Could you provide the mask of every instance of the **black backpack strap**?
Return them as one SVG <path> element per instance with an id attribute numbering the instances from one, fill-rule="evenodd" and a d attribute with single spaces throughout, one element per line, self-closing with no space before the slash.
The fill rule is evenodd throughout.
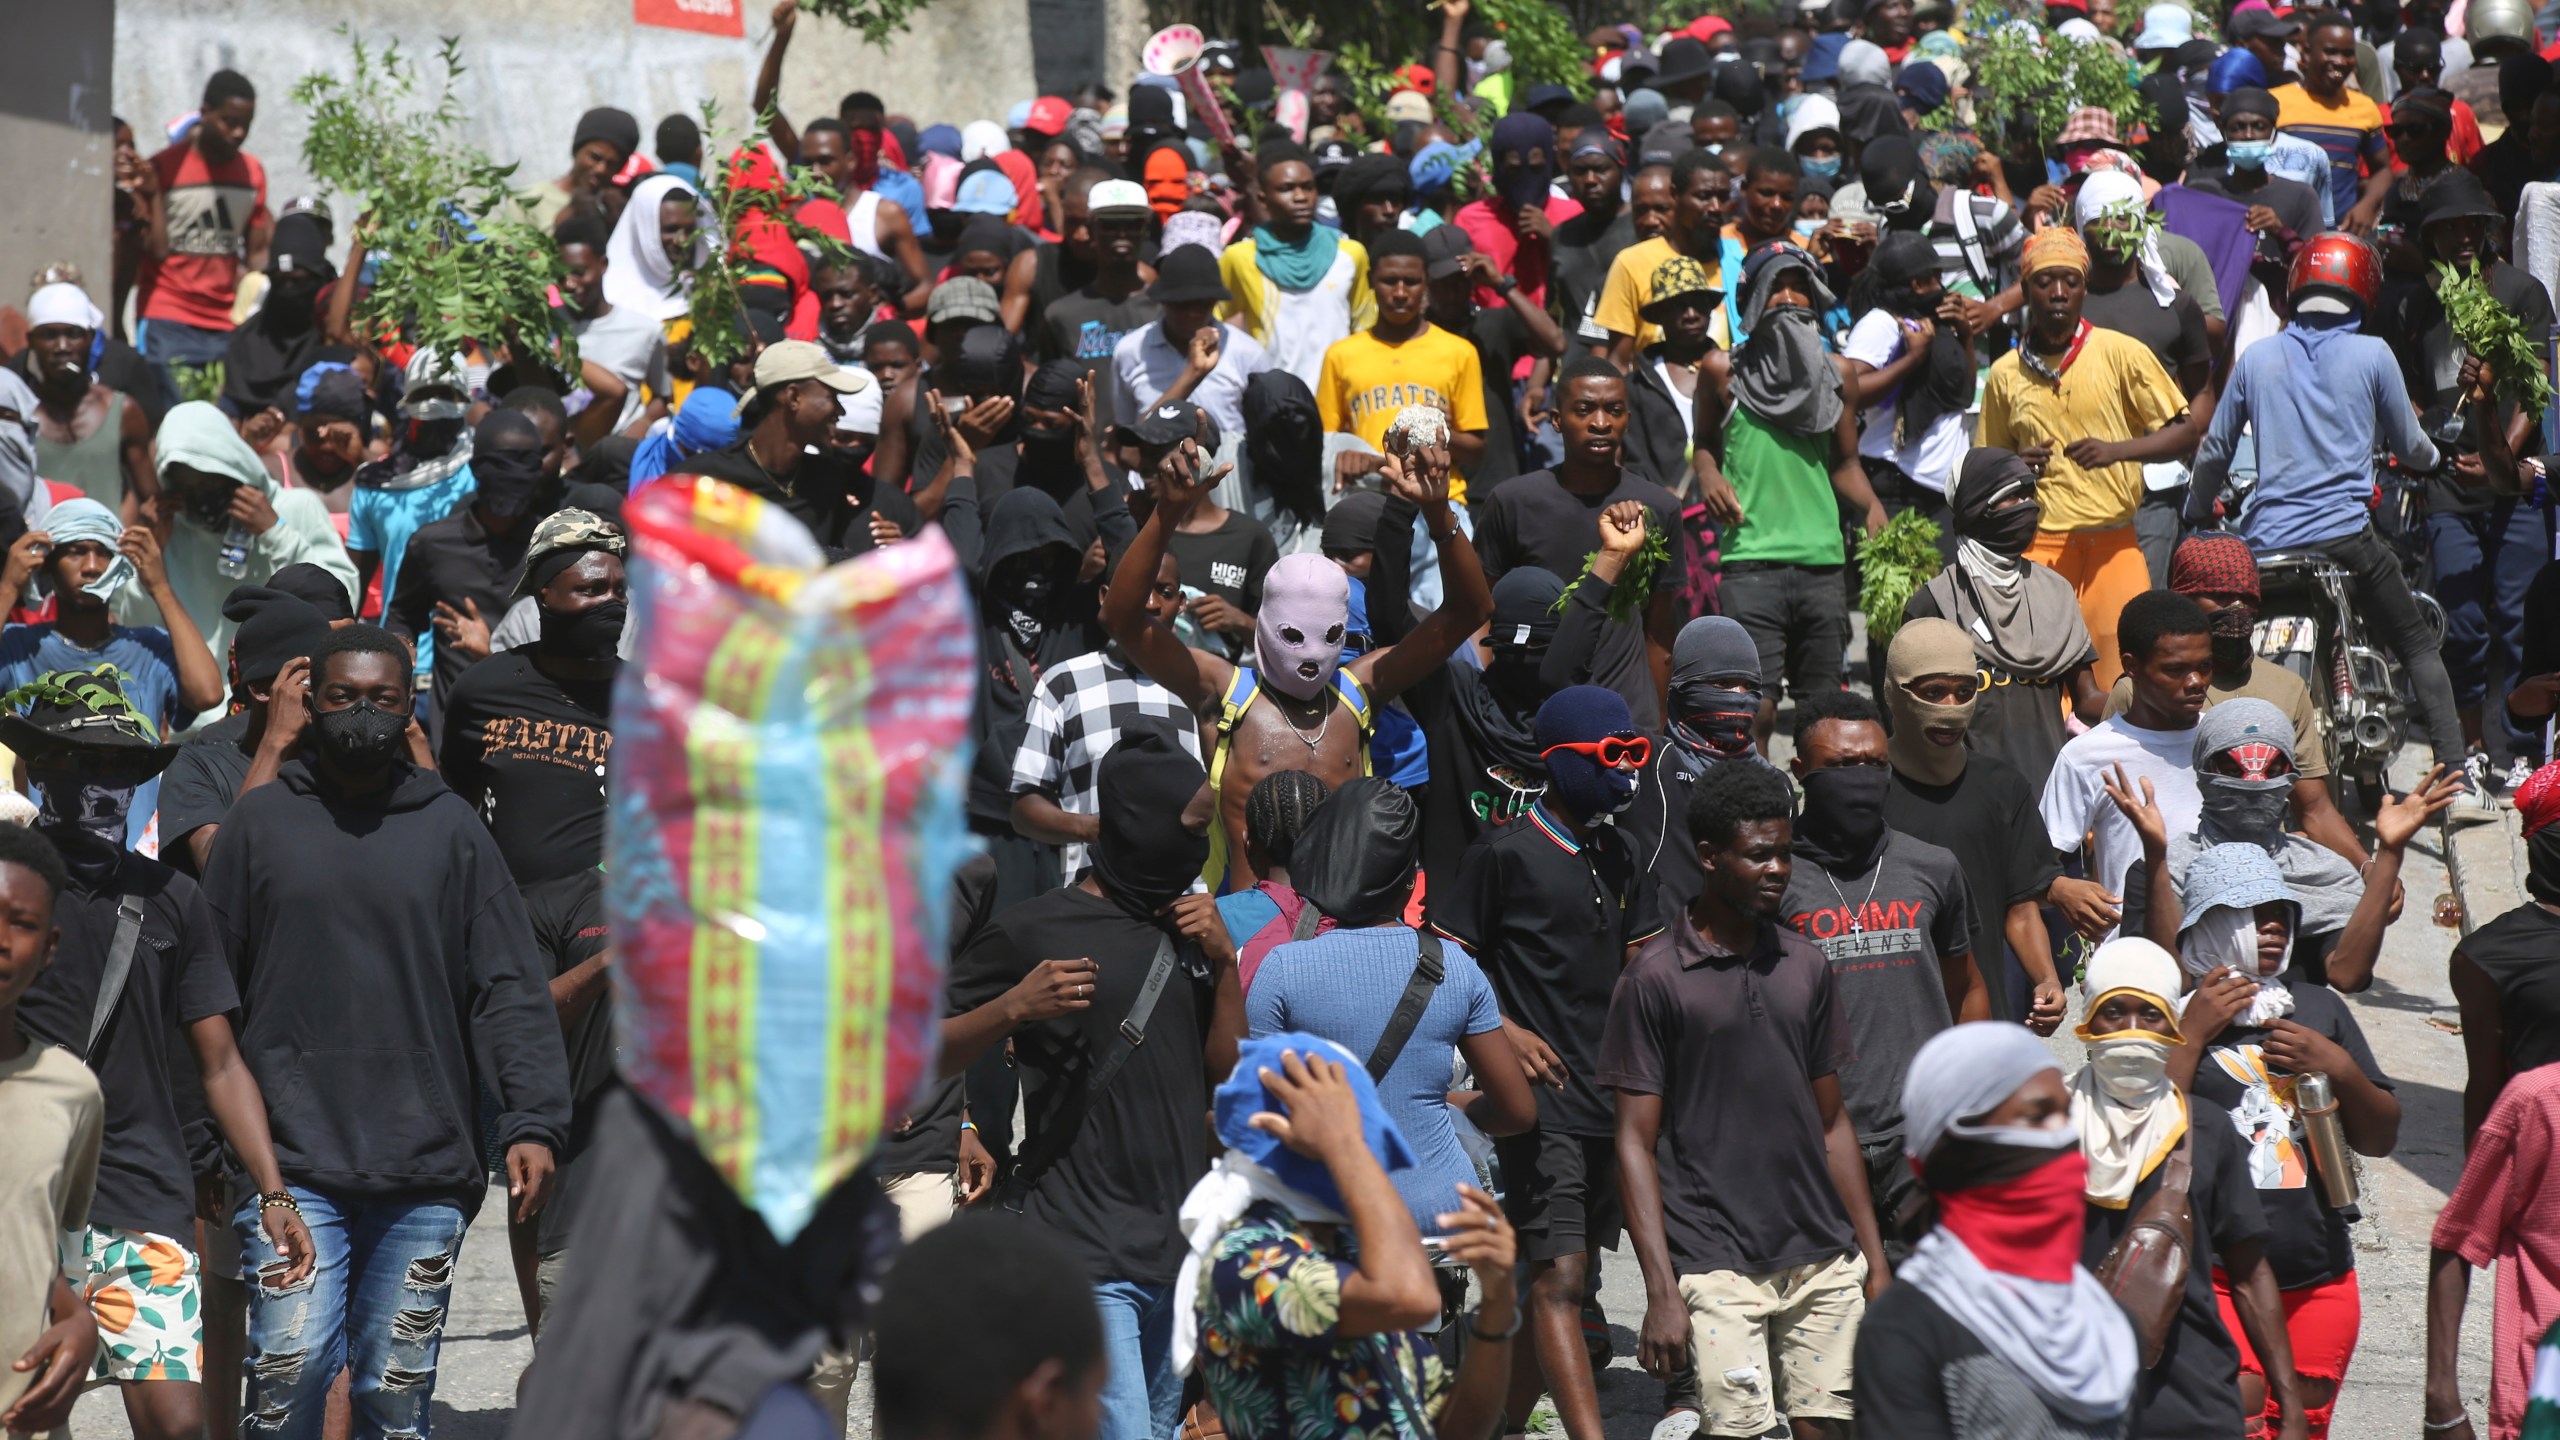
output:
<path id="1" fill-rule="evenodd" d="M 1018 1210 L 1027 1193 L 1060 1158 L 1085 1119 L 1104 1096 L 1145 1039 L 1147 1024 L 1176 968 L 1176 942 L 1170 935 L 1160 938 L 1148 972 L 1126 1018 L 1119 1025 L 1115 1043 L 1093 1071 L 1081 1097 L 1065 1112 L 1052 1117 L 1023 1155 L 1014 1173 L 1005 1208 Z"/>
<path id="2" fill-rule="evenodd" d="M 1399 1056 L 1423 1016 L 1434 993 L 1445 977 L 1443 950 L 1439 937 L 1426 927 L 1418 932 L 1419 952 L 1413 973 L 1365 1067 L 1374 1082 L 1380 1081 Z"/>
<path id="3" fill-rule="evenodd" d="M 126 894 L 119 897 L 116 926 L 82 1054 L 84 1060 L 92 1058 L 101 1037 L 119 1005 L 127 986 L 140 938 L 144 910 L 138 896 Z"/>

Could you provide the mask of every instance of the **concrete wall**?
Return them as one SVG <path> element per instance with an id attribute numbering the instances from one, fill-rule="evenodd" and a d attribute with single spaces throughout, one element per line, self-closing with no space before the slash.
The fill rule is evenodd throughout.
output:
<path id="1" fill-rule="evenodd" d="M 287 98 L 294 80 L 315 69 L 347 70 L 348 40 L 335 29 L 349 23 L 372 45 L 395 39 L 422 60 L 432 59 L 439 36 L 459 36 L 467 69 L 462 86 L 470 141 L 497 159 L 521 159 L 525 178 L 562 174 L 576 117 L 589 106 L 616 105 L 640 117 L 645 145 L 658 119 L 678 110 L 691 114 L 705 96 L 720 101 L 725 123 L 742 124 L 770 26 L 769 4 L 748 0 L 747 38 L 733 39 L 634 25 L 630 0 L 136 0 L 118 0 L 114 7 L 114 108 L 134 124 L 148 154 L 165 122 L 195 109 L 205 76 L 216 68 L 237 68 L 260 88 L 260 113 L 248 147 L 268 169 L 271 202 L 314 187 L 300 161 L 301 116 Z M 831 113 L 848 90 L 874 90 L 895 110 L 928 119 L 1002 118 L 1010 104 L 1035 94 L 1027 0 L 933 0 L 907 34 L 876 50 L 843 27 L 811 14 L 800 17 L 781 90 L 782 109 L 797 121 Z M 1106 10 L 1138 7 L 1143 0 L 1058 0 L 1090 7 L 1095 29 L 1108 30 Z M 42 10 L 104 8 L 102 0 L 68 0 Z"/>
<path id="2" fill-rule="evenodd" d="M 95 296 L 108 294 L 112 195 L 112 136 L 109 88 L 114 56 L 115 7 L 111 0 L 78 0 L 72 3 L 13 6 L 13 33 L 0 52 L 0 190 L 11 196 L 7 223 L 0 226 L 0 301 L 20 302 L 29 276 L 47 263 L 66 260 L 78 265 Z"/>

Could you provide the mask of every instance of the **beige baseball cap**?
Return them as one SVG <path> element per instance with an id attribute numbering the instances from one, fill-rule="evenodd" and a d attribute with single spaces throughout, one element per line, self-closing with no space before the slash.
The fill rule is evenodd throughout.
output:
<path id="1" fill-rule="evenodd" d="M 857 393 L 872 382 L 867 372 L 840 367 L 823 348 L 812 341 L 785 340 L 769 346 L 758 356 L 754 371 L 754 384 L 758 392 L 779 385 L 815 379 L 841 394 Z"/>

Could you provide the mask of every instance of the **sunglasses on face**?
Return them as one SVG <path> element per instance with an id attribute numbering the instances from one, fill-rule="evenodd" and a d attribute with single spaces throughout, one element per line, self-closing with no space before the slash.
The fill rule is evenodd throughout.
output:
<path id="1" fill-rule="evenodd" d="M 1602 766 L 1610 768 L 1640 768 L 1648 762 L 1651 752 L 1650 741 L 1644 737 L 1613 737 L 1591 742 L 1568 742 L 1549 747 L 1541 753 L 1542 758 L 1560 751 L 1569 751 L 1595 759 Z"/>

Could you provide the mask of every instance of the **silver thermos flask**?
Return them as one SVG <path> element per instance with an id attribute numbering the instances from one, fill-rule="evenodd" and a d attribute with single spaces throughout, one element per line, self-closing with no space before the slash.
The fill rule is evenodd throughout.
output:
<path id="1" fill-rule="evenodd" d="M 2298 1076 L 2294 1096 L 2317 1181 L 2331 1209 L 2346 1209 L 2358 1200 L 2358 1186 L 2337 1103 L 2327 1074 L 2314 1071 Z"/>

